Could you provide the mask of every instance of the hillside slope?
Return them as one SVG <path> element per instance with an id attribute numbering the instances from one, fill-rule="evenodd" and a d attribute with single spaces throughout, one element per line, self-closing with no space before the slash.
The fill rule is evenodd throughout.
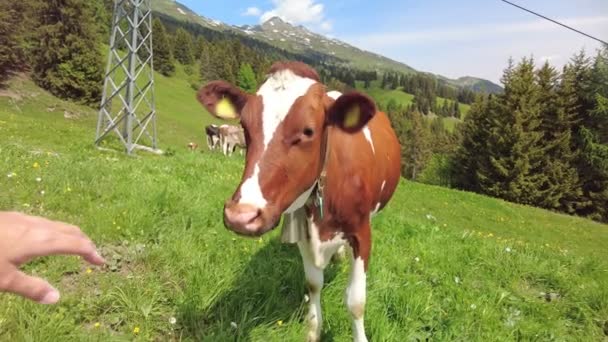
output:
<path id="1" fill-rule="evenodd" d="M 104 268 L 90 268 L 78 259 L 65 257 L 44 258 L 28 265 L 24 270 L 44 276 L 61 290 L 62 300 L 57 306 L 42 306 L 0 293 L 0 340 L 15 341 L 106 340 L 223 341 L 246 340 L 284 341 L 301 340 L 305 332 L 305 286 L 301 259 L 295 246 L 279 244 L 277 230 L 255 240 L 237 237 L 222 226 L 221 206 L 238 183 L 243 167 L 242 157 L 227 158 L 216 152 L 186 150 L 186 143 L 193 139 L 202 144 L 202 126 L 210 119 L 195 102 L 187 81 L 157 77 L 160 147 L 175 153 L 161 157 L 140 152 L 135 158 L 119 153 L 97 151 L 93 146 L 96 111 L 58 100 L 32 84 L 27 78 L 16 78 L 0 95 L 0 210 L 17 210 L 77 224 L 94 239 L 109 264 Z M 413 340 L 562 340 L 603 341 L 608 331 L 608 225 L 458 191 L 402 181 L 388 207 L 373 220 L 373 246 L 367 288 L 366 327 L 370 340 L 402 341 Z M 348 280 L 348 262 L 328 266 L 322 298 L 324 321 L 323 339 L 351 341 L 349 317 L 342 297 Z"/>

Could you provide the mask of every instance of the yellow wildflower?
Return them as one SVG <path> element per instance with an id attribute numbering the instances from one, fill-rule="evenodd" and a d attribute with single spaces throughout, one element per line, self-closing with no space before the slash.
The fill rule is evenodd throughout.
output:
<path id="1" fill-rule="evenodd" d="M 91 268 L 87 268 L 86 271 L 87 274 L 91 274 L 92 273 L 92 269 Z"/>
<path id="2" fill-rule="evenodd" d="M 486 236 L 491 237 L 495 236 L 494 235 L 493 233 L 490 233 Z"/>
<path id="3" fill-rule="evenodd" d="M 140 330 L 141 329 L 137 326 L 133 329 L 133 333 L 135 334 L 139 334 Z"/>
<path id="4" fill-rule="evenodd" d="M 33 164 L 33 168 L 39 168 L 40 166 L 38 162 L 34 162 Z"/>
<path id="5" fill-rule="evenodd" d="M 94 325 L 95 328 L 98 328 L 102 325 L 98 322 L 96 322 Z"/>
<path id="6" fill-rule="evenodd" d="M 281 320 L 280 319 L 277 323 L 277 325 L 282 326 L 283 325 L 283 321 Z"/>

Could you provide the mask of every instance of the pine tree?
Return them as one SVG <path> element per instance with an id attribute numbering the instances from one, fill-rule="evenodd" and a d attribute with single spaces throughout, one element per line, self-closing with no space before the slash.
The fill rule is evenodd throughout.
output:
<path id="1" fill-rule="evenodd" d="M 213 63 L 214 53 L 215 47 L 211 44 L 209 44 L 206 49 L 202 51 L 200 58 L 200 75 L 202 80 L 207 81 L 218 80 L 219 78 L 218 73 L 215 71 Z"/>
<path id="2" fill-rule="evenodd" d="M 27 70 L 31 63 L 31 48 L 34 43 L 32 27 L 36 27 L 37 23 L 37 19 L 35 19 L 35 0 L 23 0 L 21 1 L 0 1 L 0 84 L 6 80 L 12 73 Z"/>
<path id="3" fill-rule="evenodd" d="M 590 108 L 581 120 L 582 124 L 578 132 L 578 144 L 580 148 L 579 169 L 582 183 L 583 199 L 587 201 L 589 205 L 583 210 L 578 211 L 583 215 L 598 220 L 608 222 L 608 86 L 606 82 L 608 78 L 608 47 L 604 47 L 596 57 L 590 70 L 588 88 L 591 93 L 591 100 L 587 97 L 582 99 L 582 108 L 591 101 Z M 586 94 L 580 93 L 579 98 Z"/>
<path id="4" fill-rule="evenodd" d="M 18 37 L 20 29 L 19 20 L 19 13 L 14 8 L 13 2 L 3 1 L 0 4 L 0 83 L 8 77 L 9 72 L 18 68 L 19 60 L 19 56 L 22 55 L 19 50 L 19 44 Z"/>
<path id="5" fill-rule="evenodd" d="M 32 49 L 32 65 L 33 69 L 32 78 L 38 85 L 46 89 L 58 97 L 75 99 L 88 104 L 99 102 L 103 77 L 101 53 L 99 49 L 100 42 L 90 1 L 80 0 L 51 0 L 39 2 L 36 10 L 37 26 L 33 39 L 36 44 Z"/>
<path id="6" fill-rule="evenodd" d="M 159 18 L 155 18 L 152 25 L 153 33 L 153 47 L 154 55 L 153 57 L 154 69 L 165 76 L 171 76 L 175 71 L 175 67 L 170 45 L 165 28 Z"/>
<path id="7" fill-rule="evenodd" d="M 481 192 L 480 180 L 478 176 L 481 170 L 486 170 L 490 169 L 490 155 L 487 143 L 498 115 L 500 115 L 496 96 L 491 95 L 486 98 L 478 98 L 471 106 L 471 108 L 463 123 L 456 130 L 456 135 L 460 137 L 457 149 L 452 157 L 452 163 L 454 167 L 452 171 L 454 180 L 456 186 L 463 189 L 477 192 Z"/>
<path id="8" fill-rule="evenodd" d="M 255 92 L 257 88 L 257 84 L 255 75 L 251 65 L 247 63 L 243 63 L 240 68 L 237 80 L 237 85 L 246 92 L 251 93 Z"/>
<path id="9" fill-rule="evenodd" d="M 199 35 L 196 40 L 194 53 L 195 55 L 195 59 L 200 59 L 202 55 L 208 47 L 209 43 L 202 35 Z"/>
<path id="10" fill-rule="evenodd" d="M 431 156 L 430 140 L 429 131 L 425 124 L 425 120 L 420 112 L 416 111 L 407 112 L 407 116 L 410 126 L 405 133 L 405 141 L 402 142 L 403 146 L 402 158 L 403 160 L 403 173 L 410 179 L 415 180 L 426 164 Z"/>
<path id="11" fill-rule="evenodd" d="M 194 46 L 193 39 L 190 33 L 180 27 L 177 30 L 175 34 L 174 51 L 173 49 L 175 59 L 184 65 L 189 65 L 193 63 L 194 59 Z"/>
<path id="12" fill-rule="evenodd" d="M 533 60 L 524 58 L 516 68 L 509 74 L 505 74 L 506 83 L 504 95 L 499 97 L 500 115 L 495 118 L 495 125 L 491 130 L 488 142 L 488 150 L 490 158 L 490 168 L 479 170 L 478 175 L 482 192 L 489 195 L 524 204 L 537 204 L 545 194 L 541 191 L 545 176 L 539 172 L 542 166 L 542 151 L 541 140 L 542 136 L 539 130 L 540 116 L 539 88 L 534 81 L 534 67 Z"/>
<path id="13" fill-rule="evenodd" d="M 542 141 L 544 146 L 543 160 L 540 172 L 546 176 L 540 190 L 544 195 L 536 205 L 549 209 L 562 211 L 571 214 L 575 212 L 576 200 L 580 195 L 578 174 L 572 163 L 574 155 L 571 149 L 572 142 L 571 135 L 571 116 L 564 108 L 559 92 L 559 73 L 546 62 L 537 73 L 537 80 L 540 90 L 540 96 L 539 100 L 542 105 L 540 116 L 541 120 Z"/>
<path id="14" fill-rule="evenodd" d="M 461 118 L 461 114 L 460 105 L 458 100 L 455 100 L 454 103 L 454 105 L 451 116 L 452 116 L 459 119 Z"/>

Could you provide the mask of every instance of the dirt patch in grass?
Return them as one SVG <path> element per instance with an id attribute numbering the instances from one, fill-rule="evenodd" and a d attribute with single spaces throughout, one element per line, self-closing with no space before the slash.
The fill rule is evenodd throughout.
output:
<path id="1" fill-rule="evenodd" d="M 132 244 L 126 241 L 117 244 L 100 246 L 98 250 L 102 257 L 106 260 L 106 264 L 100 267 L 94 267 L 83 263 L 77 271 L 69 271 L 64 273 L 60 283 L 64 291 L 73 293 L 84 287 L 86 287 L 96 295 L 100 295 L 101 291 L 96 280 L 88 281 L 85 277 L 94 273 L 111 274 L 115 274 L 119 277 L 128 278 L 141 271 L 144 267 L 139 261 L 141 256 L 145 251 L 145 245 L 141 244 Z"/>

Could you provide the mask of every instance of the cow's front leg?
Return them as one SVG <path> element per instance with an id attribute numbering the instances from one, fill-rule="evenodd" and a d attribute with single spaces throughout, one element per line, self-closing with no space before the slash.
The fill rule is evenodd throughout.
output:
<path id="1" fill-rule="evenodd" d="M 323 269 L 315 266 L 311 245 L 307 242 L 299 241 L 298 245 L 302 257 L 305 275 L 309 298 L 309 312 L 307 318 L 309 328 L 307 338 L 307 342 L 320 341 L 322 324 L 322 317 L 320 296 L 324 281 Z"/>
<path id="2" fill-rule="evenodd" d="M 364 322 L 364 316 L 366 300 L 366 276 L 367 268 L 371 247 L 371 230 L 368 222 L 358 232 L 355 238 L 351 242 L 352 246 L 351 267 L 349 281 L 346 291 L 346 303 L 352 319 L 352 324 L 353 340 L 356 342 L 366 342 L 367 338 L 365 333 Z"/>

